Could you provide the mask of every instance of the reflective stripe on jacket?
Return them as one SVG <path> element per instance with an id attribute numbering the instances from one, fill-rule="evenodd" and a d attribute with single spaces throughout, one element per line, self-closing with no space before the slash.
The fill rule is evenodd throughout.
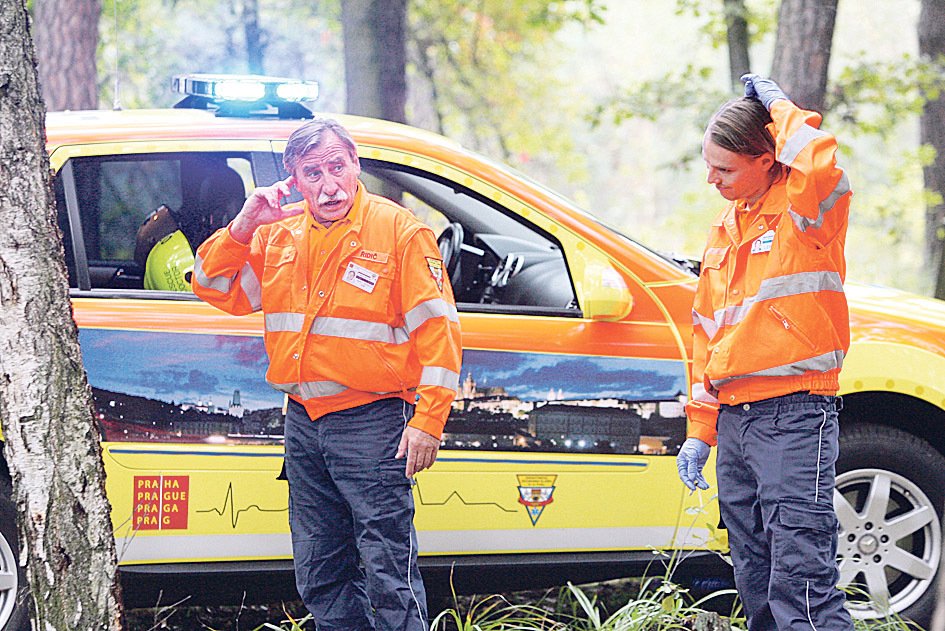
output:
<path id="1" fill-rule="evenodd" d="M 417 406 L 410 425 L 439 438 L 457 391 L 461 358 L 461 344 L 458 313 L 433 232 L 407 210 L 389 200 L 370 194 L 359 184 L 351 224 L 318 271 L 309 269 L 306 233 L 309 228 L 307 212 L 258 229 L 249 245 L 237 242 L 224 227 L 198 248 L 193 286 L 197 296 L 227 312 L 240 315 L 262 310 L 265 315 L 265 343 L 270 362 L 266 377 L 269 384 L 301 401 L 313 418 L 389 396 L 397 396 Z"/>
<path id="2" fill-rule="evenodd" d="M 836 138 L 818 129 L 822 117 L 782 99 L 772 106 L 769 129 L 776 139 L 776 160 L 791 168 L 749 209 L 743 199 L 731 202 L 718 216 L 710 229 L 693 310 L 693 355 L 691 400 L 686 407 L 690 423 L 688 435 L 715 445 L 718 404 L 738 404 L 801 391 L 835 395 L 838 388 L 838 375 L 849 346 L 849 316 L 843 288 L 845 273 L 844 249 L 851 193 L 846 173 L 836 165 Z"/>

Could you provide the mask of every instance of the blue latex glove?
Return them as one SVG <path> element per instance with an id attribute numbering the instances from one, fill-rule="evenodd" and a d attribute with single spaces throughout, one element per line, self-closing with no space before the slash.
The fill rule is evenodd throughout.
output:
<path id="1" fill-rule="evenodd" d="M 698 438 L 687 438 L 683 444 L 677 456 L 677 465 L 679 476 L 683 483 L 693 492 L 697 487 L 704 490 L 708 489 L 709 485 L 703 476 L 702 471 L 707 461 L 710 451 L 710 446 Z"/>
<path id="2" fill-rule="evenodd" d="M 789 100 L 787 96 L 775 81 L 756 74 L 743 74 L 740 79 L 745 84 L 745 96 L 749 98 L 754 98 L 758 100 L 770 111 L 771 105 L 777 100 L 783 99 Z"/>

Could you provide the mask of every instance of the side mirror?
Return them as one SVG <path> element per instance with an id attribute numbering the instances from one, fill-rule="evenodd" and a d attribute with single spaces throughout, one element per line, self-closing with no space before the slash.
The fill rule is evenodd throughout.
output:
<path id="1" fill-rule="evenodd" d="M 595 257 L 595 260 L 587 261 L 583 271 L 582 294 L 581 306 L 584 316 L 593 320 L 610 321 L 616 321 L 624 318 L 632 311 L 633 299 L 624 279 L 607 259 Z"/>

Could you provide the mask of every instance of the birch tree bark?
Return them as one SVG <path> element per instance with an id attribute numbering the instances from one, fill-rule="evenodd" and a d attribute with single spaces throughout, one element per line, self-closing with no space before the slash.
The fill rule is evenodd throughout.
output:
<path id="1" fill-rule="evenodd" d="M 26 560 L 36 628 L 44 631 L 121 630 L 122 616 L 113 537 L 98 435 L 93 423 L 90 393 L 82 363 L 67 289 L 68 285 L 44 140 L 45 107 L 38 89 L 35 55 L 24 0 L 0 1 L 0 258 L 0 417 L 4 438 L 4 455 L 12 477 L 13 495 L 20 521 L 20 548 Z"/>

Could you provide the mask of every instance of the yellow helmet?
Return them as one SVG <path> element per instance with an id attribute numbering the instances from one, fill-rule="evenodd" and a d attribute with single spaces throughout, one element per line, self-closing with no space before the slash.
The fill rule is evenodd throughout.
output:
<path id="1" fill-rule="evenodd" d="M 144 274 L 144 288 L 150 290 L 181 291 L 191 291 L 191 281 L 194 265 L 194 254 L 189 242 L 182 231 L 178 230 L 166 236 L 154 245 L 147 257 Z"/>

